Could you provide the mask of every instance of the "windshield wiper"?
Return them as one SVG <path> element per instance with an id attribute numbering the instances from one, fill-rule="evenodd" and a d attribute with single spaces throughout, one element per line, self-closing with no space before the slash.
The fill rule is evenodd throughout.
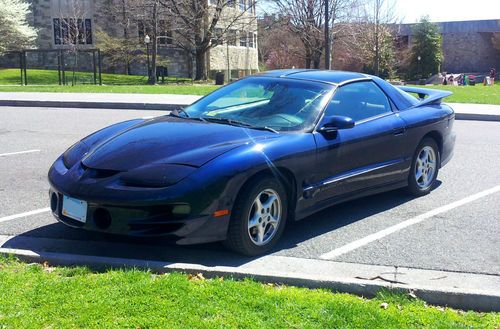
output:
<path id="1" fill-rule="evenodd" d="M 188 113 L 182 107 L 178 107 L 170 112 L 169 115 L 178 118 L 188 119 L 201 121 L 206 122 L 206 121 L 204 118 L 200 117 L 190 117 Z M 181 116 L 180 113 L 182 113 L 186 116 Z"/>
<path id="2" fill-rule="evenodd" d="M 227 118 L 213 117 L 208 117 L 204 116 L 206 117 L 200 117 L 200 119 L 211 122 L 215 122 L 219 123 L 228 124 L 241 127 L 258 130 L 265 130 L 270 131 L 275 133 L 279 133 L 279 132 L 272 128 L 265 126 L 254 126 L 248 123 L 232 119 Z"/>
<path id="3" fill-rule="evenodd" d="M 179 108 L 176 108 L 170 112 L 170 115 L 177 117 L 184 118 L 188 118 L 190 117 L 188 113 L 181 107 L 177 107 Z M 180 113 L 186 114 L 185 115 L 185 117 L 181 116 L 180 117 Z"/>

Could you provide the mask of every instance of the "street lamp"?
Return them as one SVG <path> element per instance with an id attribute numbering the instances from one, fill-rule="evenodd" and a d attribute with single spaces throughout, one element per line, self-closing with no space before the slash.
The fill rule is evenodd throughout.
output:
<path id="1" fill-rule="evenodd" d="M 149 45 L 151 41 L 151 38 L 146 34 L 144 38 L 144 43 L 146 44 L 147 50 L 147 63 L 148 77 L 148 81 L 151 77 L 150 60 L 150 56 Z"/>
<path id="2" fill-rule="evenodd" d="M 422 78 L 421 67 L 420 62 L 421 64 L 421 57 L 419 54 L 417 58 L 418 62 L 418 73 L 420 77 L 421 78 Z"/>

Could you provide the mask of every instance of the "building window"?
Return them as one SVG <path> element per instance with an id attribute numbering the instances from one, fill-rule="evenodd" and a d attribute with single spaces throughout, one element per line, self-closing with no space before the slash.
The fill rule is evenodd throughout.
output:
<path id="1" fill-rule="evenodd" d="M 91 19 L 58 18 L 53 18 L 54 43 L 55 45 L 68 44 L 74 44 L 89 45 L 93 44 L 92 28 L 92 24 Z"/>
<path id="2" fill-rule="evenodd" d="M 246 9 L 246 1 L 244 0 L 239 0 L 239 7 L 241 11 L 245 11 Z"/>
<path id="3" fill-rule="evenodd" d="M 253 44 L 254 48 L 257 48 L 257 34 L 255 33 L 253 33 Z"/>
<path id="4" fill-rule="evenodd" d="M 236 46 L 237 44 L 237 35 L 236 30 L 229 30 L 228 32 L 227 41 L 229 46 Z"/>
<path id="5" fill-rule="evenodd" d="M 248 33 L 247 36 L 248 41 L 248 45 L 250 48 L 254 48 L 254 42 L 253 33 L 251 34 L 252 33 Z"/>
<path id="6" fill-rule="evenodd" d="M 169 23 L 163 20 L 162 19 L 159 23 L 159 36 L 158 41 L 160 45 L 173 45 L 173 36 L 172 29 Z"/>
<path id="7" fill-rule="evenodd" d="M 240 46 L 242 47 L 246 47 L 247 45 L 247 33 L 243 31 L 240 31 Z"/>
<path id="8" fill-rule="evenodd" d="M 213 31 L 212 44 L 215 45 L 222 45 L 223 43 L 223 30 L 220 28 L 215 28 L 214 33 Z"/>
<path id="9" fill-rule="evenodd" d="M 255 0 L 248 0 L 248 6 L 250 13 L 255 14 Z"/>

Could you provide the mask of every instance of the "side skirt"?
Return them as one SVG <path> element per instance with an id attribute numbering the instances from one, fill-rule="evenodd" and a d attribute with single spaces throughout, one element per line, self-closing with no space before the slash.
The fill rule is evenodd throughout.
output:
<path id="1" fill-rule="evenodd" d="M 324 209 L 328 208 L 337 204 L 345 202 L 367 196 L 394 190 L 405 187 L 408 185 L 406 180 L 380 186 L 373 187 L 353 192 L 340 196 L 329 199 L 322 201 L 317 204 L 313 206 L 300 211 L 295 213 L 295 220 L 297 221 L 309 216 Z"/>

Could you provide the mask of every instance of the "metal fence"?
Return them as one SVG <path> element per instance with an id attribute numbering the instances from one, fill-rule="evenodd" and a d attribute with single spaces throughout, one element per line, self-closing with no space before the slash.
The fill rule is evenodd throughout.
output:
<path id="1" fill-rule="evenodd" d="M 102 84 L 102 59 L 100 49 L 79 49 L 75 50 L 61 49 L 25 49 L 25 50 L 6 53 L 0 60 L 0 68 L 19 69 L 17 84 L 26 85 L 51 85 L 56 84 L 60 85 L 91 84 Z M 14 83 L 13 77 L 9 77 L 8 83 Z"/>

